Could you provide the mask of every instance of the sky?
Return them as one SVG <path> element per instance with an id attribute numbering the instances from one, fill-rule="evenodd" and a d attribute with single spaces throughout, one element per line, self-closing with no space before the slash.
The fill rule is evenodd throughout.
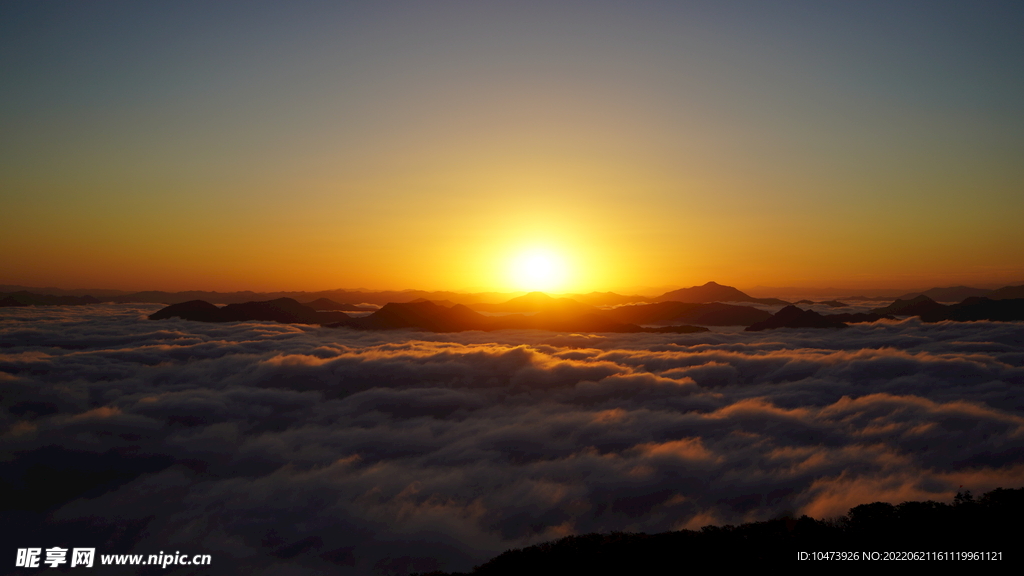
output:
<path id="1" fill-rule="evenodd" d="M 923 287 L 960 284 L 996 286 L 1024 281 L 1024 53 L 1024 8 L 1020 3 L 888 2 L 299 2 L 3 2 L 0 6 L 0 283 L 39 286 L 182 290 L 317 290 L 338 288 L 579 291 L 701 284 L 709 280 L 736 286 Z"/>

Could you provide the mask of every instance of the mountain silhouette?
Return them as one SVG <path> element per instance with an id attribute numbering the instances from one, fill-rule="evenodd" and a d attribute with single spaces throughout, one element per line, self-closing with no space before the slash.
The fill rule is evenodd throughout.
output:
<path id="1" fill-rule="evenodd" d="M 944 309 L 944 305 L 938 303 L 927 296 L 922 294 L 908 300 L 900 299 L 896 300 L 888 306 L 880 308 L 874 309 L 870 312 L 882 315 L 907 316 L 916 316 L 921 314 Z"/>
<path id="2" fill-rule="evenodd" d="M 881 319 L 896 320 L 895 316 L 891 315 L 885 315 L 873 313 L 841 313 L 839 314 L 829 314 L 823 315 L 828 319 L 845 323 L 867 323 L 874 322 Z"/>
<path id="3" fill-rule="evenodd" d="M 874 309 L 872 313 L 900 316 L 919 316 L 922 321 L 932 323 L 946 320 L 959 322 L 970 321 L 1024 321 L 1024 298 L 1014 298 L 994 299 L 986 297 L 970 297 L 957 304 L 947 305 L 940 304 L 923 295 L 909 300 L 897 300 L 885 308 Z M 1008 290 L 1002 294 L 1012 293 Z"/>
<path id="4" fill-rule="evenodd" d="M 959 322 L 988 320 L 989 321 L 1019 321 L 1024 320 L 1024 299 L 1011 299 L 995 300 L 984 297 L 970 297 L 960 303 L 920 313 L 921 320 L 925 322 L 936 322 L 946 320 L 950 320 Z"/>
<path id="5" fill-rule="evenodd" d="M 347 318 L 335 323 L 329 324 L 330 327 L 345 327 L 366 330 L 418 329 L 436 332 L 451 332 L 469 330 L 484 330 L 488 324 L 486 317 L 462 305 L 458 305 L 448 308 L 427 300 L 404 303 L 388 303 L 374 313 L 362 318 Z"/>
<path id="6" fill-rule="evenodd" d="M 847 565 L 860 565 L 861 554 L 887 550 L 995 550 L 995 554 L 978 553 L 976 564 L 1019 565 L 1019 531 L 1014 529 L 1024 511 L 1024 488 L 997 488 L 976 499 L 969 492 L 957 493 L 951 504 L 929 501 L 905 501 L 898 504 L 878 501 L 851 507 L 843 517 L 818 520 L 805 515 L 798 518 L 786 515 L 769 520 L 722 526 L 707 525 L 699 530 L 682 530 L 649 534 L 641 532 L 594 533 L 566 536 L 560 539 L 507 550 L 467 572 L 430 572 L 429 576 L 518 576 L 524 574 L 661 574 L 671 572 L 666 567 L 678 567 L 681 558 L 714 558 L 717 567 L 763 573 L 766 567 L 779 567 L 780 572 L 791 572 L 787 567 L 802 564 L 801 559 L 815 567 L 819 564 L 807 551 L 847 551 Z"/>
<path id="7" fill-rule="evenodd" d="M 676 317 L 673 321 L 706 326 L 746 326 L 769 319 L 773 315 L 769 312 L 748 306 L 741 306 L 714 302 L 706 304 L 702 304 Z"/>
<path id="8" fill-rule="evenodd" d="M 460 304 L 448 308 L 427 300 L 405 303 L 389 303 L 366 317 L 352 317 L 340 312 L 318 312 L 288 297 L 273 300 L 229 305 L 220 308 L 201 299 L 168 306 L 148 316 L 152 321 L 176 317 L 188 320 L 208 322 L 253 321 L 272 321 L 286 323 L 320 324 L 335 328 L 350 328 L 360 330 L 379 330 L 412 329 L 436 332 L 451 332 L 473 330 L 534 329 L 570 332 L 671 332 L 682 333 L 708 331 L 705 327 L 682 325 L 647 328 L 634 324 L 618 322 L 599 312 L 576 312 L 560 304 L 532 315 L 516 314 L 488 317 Z"/>
<path id="9" fill-rule="evenodd" d="M 322 323 L 327 316 L 323 313 L 303 305 L 291 298 L 279 298 L 268 301 L 258 301 L 236 304 L 230 304 L 221 309 L 227 321 L 273 321 L 283 323 L 294 323 L 315 324 Z M 334 311 L 333 315 L 343 314 Z"/>
<path id="10" fill-rule="evenodd" d="M 369 303 L 380 306 L 390 302 L 408 302 L 418 299 L 425 299 L 446 305 L 458 303 L 471 306 L 482 303 L 506 302 L 517 294 L 490 292 L 464 293 L 447 291 L 339 289 L 310 292 L 296 291 L 266 292 L 241 291 L 235 292 L 200 291 L 145 291 L 133 292 L 105 289 L 79 289 L 69 290 L 50 287 L 29 287 L 17 285 L 0 285 L 0 301 L 15 293 L 36 297 L 33 303 L 18 298 L 8 301 L 6 305 L 72 305 L 84 303 L 161 303 L 166 305 L 197 300 L 223 304 L 267 301 L 287 296 L 317 309 L 328 300 L 344 308 L 354 302 Z M 710 282 L 705 285 L 667 292 L 656 298 L 634 295 L 623 295 L 611 292 L 592 292 L 588 294 L 563 294 L 562 297 L 569 298 L 581 304 L 595 306 L 615 306 L 676 300 L 690 303 L 723 302 L 752 302 L 773 305 L 787 305 L 785 301 L 773 298 L 754 298 L 732 287 Z M 937 301 L 956 302 L 972 296 L 983 296 L 993 299 L 1007 299 L 1024 298 L 1024 285 L 1004 286 L 996 290 L 966 287 L 934 288 L 921 292 L 909 293 L 899 298 L 905 300 L 923 294 Z M 895 297 L 865 296 L 849 296 L 840 300 L 894 301 Z M 79 300 L 53 300 L 51 296 L 73 296 L 87 299 Z M 367 306 L 355 305 L 350 310 L 371 310 Z"/>
<path id="11" fill-rule="evenodd" d="M 208 302 L 201 300 L 194 300 L 170 305 L 148 316 L 150 320 L 162 320 L 176 317 L 187 320 L 206 322 L 223 322 L 228 321 L 220 308 Z"/>
<path id="12" fill-rule="evenodd" d="M 701 286 L 680 289 L 668 292 L 654 299 L 656 302 L 675 301 L 689 303 L 734 302 L 753 302 L 774 305 L 787 305 L 787 302 L 773 298 L 760 299 L 754 298 L 731 286 L 725 286 L 711 281 Z"/>
<path id="13" fill-rule="evenodd" d="M 563 296 L 591 306 L 619 306 L 627 304 L 651 302 L 653 299 L 638 295 L 623 295 L 612 292 L 592 292 L 585 294 L 564 294 Z"/>
<path id="14" fill-rule="evenodd" d="M 619 322 L 641 324 L 655 324 L 668 322 L 697 307 L 702 304 L 668 301 L 651 304 L 639 304 L 622 306 L 604 311 L 606 316 Z"/>
<path id="15" fill-rule="evenodd" d="M 985 296 L 994 291 L 988 289 L 976 288 L 964 286 L 956 286 L 954 287 L 932 288 L 922 292 L 913 292 L 898 297 L 899 300 L 910 300 L 918 296 L 923 295 L 937 302 L 960 302 L 965 299 L 971 297 Z"/>
<path id="16" fill-rule="evenodd" d="M 490 304 L 482 303 L 468 305 L 472 309 L 480 312 L 499 313 L 532 313 L 544 311 L 558 311 L 578 314 L 599 312 L 598 308 L 577 301 L 569 298 L 554 298 L 542 292 L 532 292 L 525 295 L 511 299 L 503 303 L 497 304 Z"/>
<path id="17" fill-rule="evenodd" d="M 557 301 L 564 299 L 550 299 L 556 301 L 550 308 L 531 315 L 517 314 L 489 317 L 475 311 L 466 306 L 458 305 L 449 308 L 427 301 L 404 303 L 390 303 L 371 315 L 360 318 L 350 318 L 329 325 L 329 327 L 344 327 L 362 330 L 415 329 L 437 332 L 448 332 L 472 330 L 532 329 L 569 332 L 706 332 L 707 328 L 692 326 L 674 326 L 658 328 L 645 328 L 634 324 L 618 322 L 599 312 L 574 311 L 572 306 Z M 551 303 L 535 296 L 525 302 L 539 302 L 546 305 Z M 514 306 L 523 306 L 522 300 Z"/>
<path id="18" fill-rule="evenodd" d="M 1015 299 L 1024 298 L 1024 285 L 1017 286 L 1008 286 L 994 290 L 985 296 L 988 298 L 996 300 L 1003 299 Z"/>
<path id="19" fill-rule="evenodd" d="M 327 298 L 318 298 L 320 299 L 305 303 L 302 305 L 317 311 L 363 311 L 375 308 L 368 308 L 362 307 L 349 303 L 339 303 Z"/>
<path id="20" fill-rule="evenodd" d="M 431 302 L 440 306 L 450 308 L 456 305 L 457 303 L 447 299 L 441 300 L 431 300 L 424 298 L 418 298 L 411 301 L 409 303 L 427 302 Z"/>
<path id="21" fill-rule="evenodd" d="M 844 328 L 848 326 L 844 323 L 810 310 L 805 310 L 791 305 L 784 308 L 767 320 L 747 326 L 746 331 L 759 331 L 767 329 L 786 328 Z"/>
<path id="22" fill-rule="evenodd" d="M 657 324 L 675 322 L 708 326 L 746 326 L 771 318 L 771 313 L 753 307 L 725 304 L 716 302 L 706 304 L 688 303 L 672 301 L 658 303 L 623 306 L 602 312 L 607 316 L 619 322 L 639 324 Z"/>
<path id="23" fill-rule="evenodd" d="M 221 308 L 202 300 L 195 300 L 168 306 L 150 315 L 151 321 L 177 317 L 187 320 L 210 322 L 253 321 L 272 321 L 282 323 L 323 324 L 340 321 L 349 317 L 341 312 L 319 312 L 301 304 L 292 298 L 281 298 L 268 301 L 257 301 L 238 304 L 230 304 Z"/>
<path id="24" fill-rule="evenodd" d="M 80 296 L 68 295 L 57 295 L 39 294 L 26 291 L 17 291 L 4 295 L 0 293 L 0 307 L 37 306 L 70 305 L 82 305 L 100 303 L 100 300 L 89 295 Z"/>

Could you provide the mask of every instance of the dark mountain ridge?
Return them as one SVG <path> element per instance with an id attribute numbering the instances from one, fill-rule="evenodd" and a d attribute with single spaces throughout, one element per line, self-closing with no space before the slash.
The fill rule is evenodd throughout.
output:
<path id="1" fill-rule="evenodd" d="M 445 291 L 403 290 L 385 290 L 381 291 L 338 289 L 319 291 L 287 291 L 265 292 L 243 291 L 234 292 L 200 291 L 196 290 L 175 292 L 159 291 L 146 291 L 130 292 L 111 290 L 95 290 L 102 302 L 125 303 L 153 303 L 172 304 L 198 300 L 223 304 L 265 301 L 286 297 L 302 302 L 315 302 L 323 299 L 338 302 L 384 305 L 390 302 L 402 303 L 421 299 L 435 301 L 447 301 L 465 305 L 505 303 L 524 294 L 494 292 L 464 293 Z M 700 289 L 683 301 L 704 303 L 718 301 L 746 301 L 781 305 L 785 302 L 775 299 L 755 299 L 732 287 L 710 282 L 704 286 L 673 291 L 654 299 L 638 295 L 623 295 L 611 292 L 593 292 L 586 294 L 566 294 L 560 295 L 583 305 L 594 306 L 617 306 L 625 304 L 673 300 L 680 300 L 667 295 Z M 53 288 L 33 288 L 28 290 L 34 294 L 49 295 L 84 295 L 82 290 L 64 290 Z M 9 288 L 24 288 L 13 286 Z"/>
<path id="2" fill-rule="evenodd" d="M 923 312 L 919 314 L 922 321 L 931 323 L 949 320 L 960 322 L 985 320 L 990 321 L 1024 321 L 1024 299 L 1011 299 L 995 300 L 984 297 L 971 297 L 958 304 L 948 306 Z"/>
<path id="3" fill-rule="evenodd" d="M 731 286 L 726 286 L 710 281 L 703 285 L 671 291 L 653 299 L 658 302 L 675 301 L 689 303 L 734 302 L 751 302 L 772 305 L 786 305 L 790 303 L 774 298 L 754 298 Z"/>
<path id="4" fill-rule="evenodd" d="M 794 306 L 787 306 L 767 320 L 750 325 L 745 330 L 752 331 L 779 328 L 843 328 L 849 323 L 872 322 L 882 319 L 893 319 L 897 316 L 919 316 L 922 321 L 930 323 L 945 321 L 965 322 L 970 321 L 1024 321 L 1024 299 L 1014 299 L 994 300 L 983 297 L 971 297 L 958 304 L 948 305 L 940 304 L 921 294 L 910 300 L 897 300 L 887 307 L 875 309 L 870 313 L 820 314 L 810 310 L 803 310 Z"/>
<path id="5" fill-rule="evenodd" d="M 257 301 L 238 304 L 230 304 L 220 308 L 203 300 L 195 300 L 168 306 L 150 315 L 150 320 L 160 320 L 176 317 L 188 320 L 207 322 L 256 321 L 271 321 L 283 323 L 322 324 L 341 321 L 349 317 L 341 312 L 320 312 L 304 305 L 291 298 L 281 298 L 268 301 Z"/>
<path id="6" fill-rule="evenodd" d="M 810 310 L 804 310 L 791 305 L 784 308 L 767 320 L 755 323 L 747 327 L 745 331 L 757 331 L 780 328 L 846 328 L 848 325 L 827 315 L 823 315 Z"/>
<path id="7" fill-rule="evenodd" d="M 716 302 L 704 304 L 667 301 L 651 304 L 643 304 L 618 307 L 604 312 L 608 316 L 618 321 L 639 324 L 658 324 L 676 322 L 708 326 L 745 326 L 771 318 L 771 313 L 753 307 L 725 304 Z"/>
<path id="8" fill-rule="evenodd" d="M 519 294 L 490 292 L 467 294 L 444 291 L 407 290 L 398 291 L 327 290 L 314 292 L 288 291 L 258 293 L 249 291 L 237 292 L 197 291 L 173 292 L 154 291 L 138 292 L 103 299 L 108 302 L 125 303 L 137 302 L 171 304 L 195 300 L 202 300 L 224 304 L 257 301 L 265 301 L 285 297 L 294 299 L 301 302 L 311 302 L 323 299 L 339 302 L 376 304 L 381 306 L 390 302 L 408 302 L 420 299 L 436 301 L 448 300 L 455 303 L 468 304 L 480 302 L 501 302 Z"/>
<path id="9" fill-rule="evenodd" d="M 599 313 L 599 308 L 585 304 L 569 298 L 554 298 L 542 292 L 532 292 L 525 295 L 511 299 L 505 302 L 498 304 L 479 303 L 469 305 L 470 308 L 479 312 L 502 313 L 530 313 L 546 311 L 556 311 L 578 313 Z"/>
<path id="10" fill-rule="evenodd" d="M 365 306 L 361 306 L 349 303 L 339 303 L 327 298 L 320 298 L 310 302 L 303 303 L 303 305 L 318 311 L 368 311 L 375 310 L 375 307 Z"/>
<path id="11" fill-rule="evenodd" d="M 821 521 L 805 515 L 798 518 L 787 516 L 766 521 L 653 534 L 637 533 L 585 534 L 506 551 L 467 573 L 432 572 L 431 576 L 499 576 L 529 574 L 659 574 L 668 572 L 665 566 L 678 566 L 681 558 L 713 558 L 716 566 L 752 568 L 761 573 L 766 568 L 787 572 L 803 566 L 820 572 L 821 561 L 859 567 L 894 561 L 961 563 L 969 560 L 973 566 L 1000 567 L 1019 566 L 1024 556 L 1019 547 L 1019 531 L 1013 528 L 1024 513 L 1024 488 L 1010 489 L 996 488 L 976 500 L 969 492 L 958 493 L 951 504 L 929 501 L 909 501 L 898 504 L 875 502 L 852 507 L 845 516 Z"/>
<path id="12" fill-rule="evenodd" d="M 291 298 L 280 298 L 268 301 L 258 301 L 226 305 L 220 309 L 227 321 L 245 321 L 249 320 L 266 321 L 272 321 L 284 323 L 296 323 L 319 324 L 336 319 L 340 320 L 349 317 L 341 312 L 320 312 L 303 305 Z"/>
<path id="13" fill-rule="evenodd" d="M 952 287 L 938 287 L 929 289 L 922 292 L 911 292 L 898 297 L 897 300 L 910 300 L 922 295 L 938 302 L 960 302 L 966 298 L 980 296 L 986 296 L 994 291 L 990 289 L 977 288 L 965 286 L 954 286 Z"/>
<path id="14" fill-rule="evenodd" d="M 878 314 L 885 314 L 899 316 L 916 316 L 921 314 L 943 309 L 943 305 L 938 303 L 927 296 L 923 295 L 919 295 L 909 299 L 897 299 L 888 306 L 874 309 L 870 312 Z"/>
<path id="15" fill-rule="evenodd" d="M 1017 299 L 1024 298 L 1024 285 L 1020 285 L 1016 286 L 1007 286 L 994 290 L 985 296 L 993 300 L 1010 299 Z"/>
<path id="16" fill-rule="evenodd" d="M 351 318 L 328 325 L 337 328 L 345 327 L 360 330 L 417 329 L 438 332 L 452 332 L 470 330 L 534 329 L 567 332 L 690 332 L 707 331 L 707 328 L 692 326 L 675 326 L 656 329 L 643 327 L 633 324 L 617 322 L 599 313 L 562 308 L 543 310 L 532 315 L 512 314 L 491 317 L 485 316 L 463 305 L 458 305 L 448 308 L 426 301 L 413 303 L 390 303 L 371 315 L 361 318 Z"/>
<path id="17" fill-rule="evenodd" d="M 681 333 L 707 331 L 707 328 L 694 326 L 670 326 L 658 328 L 645 328 L 634 324 L 618 322 L 601 314 L 560 309 L 549 309 L 529 316 L 521 314 L 487 317 L 459 303 L 449 308 L 426 300 L 407 303 L 389 303 L 368 316 L 355 318 L 340 312 L 318 312 L 291 299 L 283 298 L 270 301 L 228 305 L 221 307 L 199 300 L 170 305 L 149 316 L 152 321 L 176 317 L 188 320 L 208 322 L 253 321 L 270 321 L 289 323 L 319 324 L 334 328 L 349 328 L 359 330 L 379 330 L 414 329 L 435 332 L 453 332 L 471 330 L 534 329 L 573 332 L 677 332 Z"/>
<path id="18" fill-rule="evenodd" d="M 101 300 L 90 295 L 58 295 L 40 294 L 23 291 L 17 291 L 10 293 L 0 293 L 0 307 L 31 306 L 83 305 L 101 303 Z"/>

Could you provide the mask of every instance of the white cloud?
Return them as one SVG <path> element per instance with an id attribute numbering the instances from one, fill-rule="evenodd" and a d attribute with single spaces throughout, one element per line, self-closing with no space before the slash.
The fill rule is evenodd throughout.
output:
<path id="1" fill-rule="evenodd" d="M 153 306 L 104 306 L 3 310 L 0 367 L 5 389 L 0 452 L 11 455 L 3 464 L 3 480 L 38 506 L 23 538 L 100 533 L 107 552 L 153 553 L 170 548 L 206 553 L 240 573 L 270 573 L 286 565 L 298 571 L 466 570 L 505 549 L 574 533 L 619 530 L 655 531 L 766 519 L 786 512 L 828 516 L 869 500 L 949 499 L 961 484 L 977 492 L 1014 485 L 1024 469 L 1024 400 L 1019 392 L 1024 381 L 1024 325 L 992 322 L 923 324 L 915 320 L 854 325 L 843 331 L 785 330 L 751 333 L 570 335 L 528 331 L 446 334 L 393 331 L 377 333 L 260 323 L 214 324 L 143 319 Z M 63 479 L 73 487 L 57 494 L 38 495 L 38 476 Z"/>

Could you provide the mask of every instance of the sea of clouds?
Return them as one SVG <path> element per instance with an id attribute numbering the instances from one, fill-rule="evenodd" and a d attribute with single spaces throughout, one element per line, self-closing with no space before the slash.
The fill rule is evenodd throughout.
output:
<path id="1" fill-rule="evenodd" d="M 698 334 L 562 334 L 535 330 L 438 334 L 406 331 L 370 332 L 257 322 L 219 324 L 145 319 L 158 305 L 0 308 L 0 480 L 5 495 L 4 524 L 13 529 L 6 555 L 19 546 L 97 546 L 97 554 L 171 552 L 211 554 L 217 573 L 259 574 L 376 573 L 468 569 L 509 548 L 589 532 L 632 531 L 655 532 L 805 514 L 820 518 L 842 515 L 853 505 L 874 501 L 949 500 L 962 486 L 975 492 L 1024 486 L 1024 324 L 989 322 L 924 324 L 915 319 L 861 324 L 842 330 L 716 331 Z"/>

